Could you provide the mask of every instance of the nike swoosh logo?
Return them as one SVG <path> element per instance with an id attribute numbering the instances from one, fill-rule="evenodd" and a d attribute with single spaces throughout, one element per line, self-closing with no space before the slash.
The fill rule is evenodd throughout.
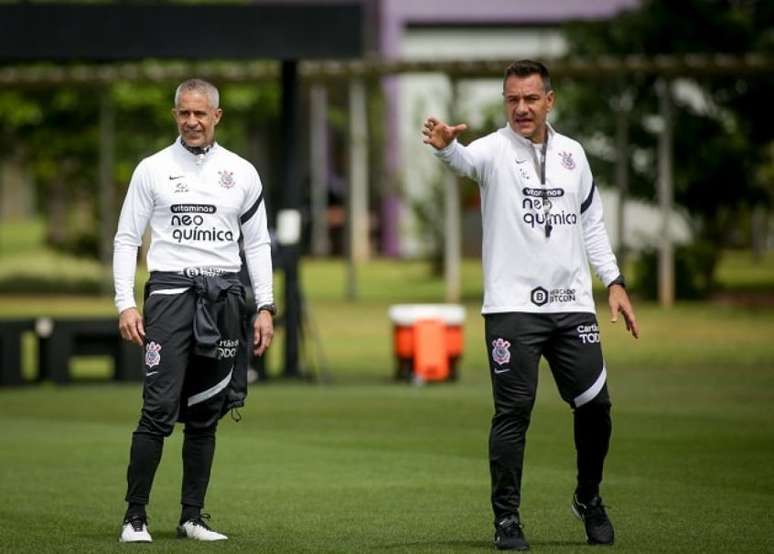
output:
<path id="1" fill-rule="evenodd" d="M 156 374 L 160 372 L 158 371 L 154 371 L 146 373 L 146 377 L 148 377 Z"/>
<path id="2" fill-rule="evenodd" d="M 512 368 L 505 368 L 503 369 L 494 369 L 494 373 L 496 374 L 500 374 L 508 372 Z"/>
<path id="3" fill-rule="evenodd" d="M 526 160 L 520 160 L 516 159 L 516 163 L 519 164 L 525 163 L 528 160 L 524 159 Z"/>
<path id="4" fill-rule="evenodd" d="M 178 176 L 169 176 L 169 180 L 175 180 L 180 179 L 184 177 L 184 175 L 180 175 Z"/>

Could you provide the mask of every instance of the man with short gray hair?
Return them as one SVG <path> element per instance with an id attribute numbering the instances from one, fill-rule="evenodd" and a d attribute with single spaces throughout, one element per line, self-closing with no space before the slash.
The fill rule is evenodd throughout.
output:
<path id="1" fill-rule="evenodd" d="M 218 144 L 213 136 L 222 116 L 217 88 L 205 81 L 191 78 L 176 88 L 173 112 L 180 137 L 173 144 L 141 161 L 134 172 L 123 205 L 114 242 L 113 273 L 121 336 L 145 348 L 142 416 L 133 434 L 127 478 L 126 510 L 119 542 L 151 542 L 146 511 L 154 476 L 161 457 L 164 439 L 172 433 L 176 422 L 184 422 L 182 493 L 178 536 L 205 541 L 224 540 L 228 537 L 209 528 L 209 515 L 202 513 L 214 455 L 216 430 L 219 419 L 231 410 L 245 405 L 248 348 L 262 356 L 272 341 L 274 313 L 270 243 L 261 181 L 253 165 Z M 145 287 L 144 317 L 137 309 L 134 294 L 137 250 L 147 225 L 151 230 L 151 241 L 146 263 L 151 276 Z M 258 314 L 247 313 L 246 292 L 237 275 L 241 268 L 239 237 L 244 241 L 244 253 Z"/>
<path id="2" fill-rule="evenodd" d="M 175 106 L 178 106 L 182 95 L 186 93 L 196 93 L 205 96 L 208 100 L 209 106 L 214 109 L 219 109 L 219 92 L 217 88 L 209 82 L 199 79 L 194 78 L 183 82 L 178 86 L 175 92 L 174 101 Z"/>

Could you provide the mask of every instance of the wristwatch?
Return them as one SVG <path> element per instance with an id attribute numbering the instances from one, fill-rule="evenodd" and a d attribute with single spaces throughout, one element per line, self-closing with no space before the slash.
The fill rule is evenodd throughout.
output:
<path id="1" fill-rule="evenodd" d="M 257 308 L 257 312 L 259 313 L 262 311 L 268 311 L 272 316 L 276 316 L 277 312 L 277 308 L 275 304 L 273 303 L 269 303 L 271 304 L 264 304 Z"/>
<path id="2" fill-rule="evenodd" d="M 611 282 L 609 283 L 608 288 L 613 285 L 619 285 L 625 289 L 626 288 L 626 284 L 624 278 L 622 274 L 619 274 L 619 276 Z"/>

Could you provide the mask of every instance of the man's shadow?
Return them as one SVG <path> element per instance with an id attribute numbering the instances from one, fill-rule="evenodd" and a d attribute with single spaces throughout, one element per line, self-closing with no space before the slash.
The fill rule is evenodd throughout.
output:
<path id="1" fill-rule="evenodd" d="M 425 541 L 418 541 L 398 543 L 392 543 L 379 546 L 374 545 L 375 549 L 380 550 L 409 550 L 413 548 L 426 548 L 430 546 L 434 546 L 440 548 L 447 547 L 449 551 L 462 550 L 468 551 L 475 550 L 479 550 L 491 552 L 494 547 L 493 541 L 469 540 L 460 540 L 442 541 L 429 540 Z M 542 541 L 539 540 L 535 541 L 529 541 L 531 547 L 539 546 L 575 548 L 588 546 L 585 541 L 563 540 L 554 540 Z"/>

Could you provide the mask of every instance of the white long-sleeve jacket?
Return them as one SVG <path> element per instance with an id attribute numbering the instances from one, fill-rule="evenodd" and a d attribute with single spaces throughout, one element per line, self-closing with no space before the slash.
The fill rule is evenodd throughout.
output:
<path id="1" fill-rule="evenodd" d="M 560 134 L 549 126 L 545 166 L 545 185 L 541 184 L 540 169 L 542 147 L 519 135 L 506 126 L 465 146 L 455 141 L 435 154 L 455 172 L 479 182 L 482 203 L 483 239 L 484 299 L 482 313 L 525 312 L 537 313 L 594 312 L 589 262 L 606 287 L 620 275 L 604 226 L 602 205 L 583 148 L 578 142 Z M 552 226 L 550 236 L 545 236 L 546 221 Z"/>
<path id="2" fill-rule="evenodd" d="M 134 172 L 122 208 L 114 241 L 113 268 L 116 306 L 119 312 L 135 306 L 134 289 L 137 251 L 146 227 L 150 223 L 151 239 L 147 260 L 148 271 L 184 271 L 189 268 L 200 268 L 225 272 L 238 272 L 241 267 L 238 240 L 243 237 L 246 263 L 258 307 L 273 302 L 271 250 L 261 180 L 252 164 L 216 143 L 206 154 L 196 155 L 185 149 L 178 139 L 175 143 L 140 162 Z"/>

